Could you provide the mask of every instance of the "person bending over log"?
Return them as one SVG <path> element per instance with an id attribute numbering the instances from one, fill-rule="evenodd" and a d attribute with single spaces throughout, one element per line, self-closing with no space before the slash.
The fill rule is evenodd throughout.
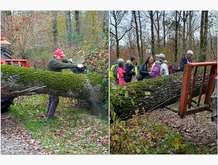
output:
<path id="1" fill-rule="evenodd" d="M 64 69 L 69 69 L 77 67 L 77 64 L 72 63 L 66 63 L 66 59 L 64 59 L 65 56 L 62 50 L 63 49 L 57 48 L 54 53 L 54 58 L 49 61 L 48 64 L 48 70 L 50 71 L 61 72 L 63 68 Z M 55 113 L 59 100 L 59 99 L 58 95 L 54 92 L 50 92 L 49 95 L 48 105 L 47 114 L 48 119 L 53 117 Z"/>

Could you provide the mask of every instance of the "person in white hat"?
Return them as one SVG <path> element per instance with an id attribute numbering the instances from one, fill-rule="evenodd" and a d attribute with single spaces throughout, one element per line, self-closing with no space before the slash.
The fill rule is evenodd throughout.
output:
<path id="1" fill-rule="evenodd" d="M 185 71 L 184 70 L 185 65 L 192 62 L 192 57 L 194 54 L 195 53 L 191 50 L 188 50 L 186 54 L 181 58 L 180 62 L 180 66 L 179 70 L 181 71 Z"/>
<path id="2" fill-rule="evenodd" d="M 161 64 L 160 69 L 160 75 L 163 76 L 169 75 L 169 72 L 166 58 L 165 54 L 161 53 L 160 54 L 159 56 Z"/>

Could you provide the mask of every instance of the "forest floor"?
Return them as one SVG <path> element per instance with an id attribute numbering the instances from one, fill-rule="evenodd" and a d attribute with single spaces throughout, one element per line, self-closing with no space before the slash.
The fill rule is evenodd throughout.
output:
<path id="1" fill-rule="evenodd" d="M 215 123 L 211 119 L 211 112 L 206 111 L 194 114 L 191 114 L 184 117 L 185 118 L 180 118 L 180 116 L 176 113 L 167 109 L 163 108 L 164 109 L 159 109 L 151 112 L 147 114 L 152 121 L 157 121 L 165 124 L 174 130 L 180 133 L 183 137 L 185 139 L 192 142 L 193 144 L 201 146 L 206 146 L 209 148 L 209 152 L 212 153 L 216 153 L 217 151 L 217 127 Z"/>
<path id="2" fill-rule="evenodd" d="M 2 125 L 1 129 L 2 133 L 1 141 L 2 147 L 2 154 L 108 154 L 109 150 L 109 134 L 108 121 L 89 114 L 86 109 L 77 109 L 72 107 L 72 100 L 61 97 L 54 119 L 48 120 L 45 115 L 48 99 L 46 95 L 36 95 L 34 96 L 26 96 L 17 98 L 6 117 L 3 115 Z M 14 144 L 11 147 L 10 144 Z"/>
<path id="3" fill-rule="evenodd" d="M 146 112 L 143 114 L 134 115 L 133 117 L 127 120 L 123 121 L 118 120 L 114 121 L 111 125 L 111 153 L 116 154 L 120 153 L 121 154 L 217 154 L 217 127 L 215 123 L 211 121 L 211 112 L 206 111 L 194 114 L 188 115 L 181 119 L 178 113 L 172 111 L 165 108 L 161 108 L 150 112 Z"/>
<path id="4" fill-rule="evenodd" d="M 36 155 L 43 154 L 47 154 L 46 151 L 43 150 L 39 142 L 40 141 L 35 140 L 28 131 L 21 126 L 20 123 L 17 122 L 7 113 L 1 115 L 1 154 L 11 154 L 15 155 L 20 154 L 38 154 Z"/>

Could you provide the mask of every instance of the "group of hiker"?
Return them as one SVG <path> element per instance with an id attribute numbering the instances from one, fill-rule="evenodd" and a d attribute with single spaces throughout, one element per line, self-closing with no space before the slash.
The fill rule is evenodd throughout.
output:
<path id="1" fill-rule="evenodd" d="M 137 65 L 137 60 L 133 57 L 132 57 L 128 60 L 125 63 L 124 59 L 120 58 L 117 60 L 116 64 L 115 64 L 111 66 L 110 75 L 115 81 L 117 85 L 124 86 L 126 82 L 127 83 L 133 81 L 138 81 L 149 78 L 154 78 L 160 76 L 167 76 L 171 73 L 174 72 L 169 69 L 168 62 L 166 58 L 165 54 L 161 53 L 154 56 L 149 56 L 142 65 Z M 192 62 L 193 51 L 192 50 L 188 50 L 186 54 L 182 56 L 181 60 L 180 61 L 179 68 L 176 69 L 176 71 L 183 71 L 185 65 Z"/>
<path id="2" fill-rule="evenodd" d="M 149 78 L 154 78 L 160 76 L 165 76 L 169 75 L 169 71 L 167 62 L 165 54 L 161 53 L 156 55 L 154 56 L 156 57 L 150 56 L 148 57 L 145 62 L 141 65 L 137 65 L 137 60 L 133 57 L 132 57 L 128 60 L 126 62 L 121 58 L 118 59 L 116 64 L 112 65 L 111 70 L 111 75 L 115 80 L 118 85 L 122 86 L 129 82 L 134 81 L 138 81 Z M 61 72 L 63 68 L 64 69 L 69 69 L 73 70 L 77 69 L 81 70 L 85 67 L 81 64 L 77 64 L 72 61 L 66 59 L 63 51 L 61 48 L 57 48 L 54 53 L 53 58 L 48 63 L 48 70 L 57 72 Z M 58 95 L 54 92 L 50 92 L 49 94 L 49 98 L 47 112 L 47 117 L 49 118 L 53 117 L 57 107 L 59 100 L 59 99 Z M 192 58 L 193 52 L 192 50 L 188 50 L 186 54 L 181 58 L 179 71 L 183 71 L 184 70 L 184 66 L 188 63 L 192 62 Z"/>

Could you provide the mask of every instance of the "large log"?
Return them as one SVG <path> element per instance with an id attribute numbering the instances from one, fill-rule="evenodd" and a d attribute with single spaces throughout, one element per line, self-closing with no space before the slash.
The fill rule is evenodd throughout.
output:
<path id="1" fill-rule="evenodd" d="M 38 70 L 8 65 L 1 65 L 1 97 L 4 98 L 11 97 L 9 98 L 17 97 L 21 95 L 26 95 L 34 93 L 40 94 L 44 94 L 53 93 L 60 96 L 73 98 L 85 100 L 102 104 L 103 99 L 105 99 L 105 94 L 106 86 L 104 83 L 103 76 L 97 73 L 77 74 L 70 72 L 55 72 L 44 70 Z M 29 88 L 31 90 L 25 90 Z"/>
<path id="2" fill-rule="evenodd" d="M 115 112 L 116 116 L 122 119 L 127 119 L 131 117 L 135 112 L 142 113 L 149 110 L 153 110 L 176 102 L 179 98 L 181 93 L 182 81 L 183 73 L 182 72 L 174 74 L 168 76 L 155 78 L 151 79 L 147 79 L 140 81 L 129 83 L 124 87 L 119 87 L 115 89 L 111 89 L 111 108 L 112 112 Z M 198 96 L 202 82 L 202 75 L 200 72 L 196 79 L 196 84 L 193 90 L 193 96 Z M 208 76 L 207 74 L 204 85 L 205 87 L 208 81 Z"/>

